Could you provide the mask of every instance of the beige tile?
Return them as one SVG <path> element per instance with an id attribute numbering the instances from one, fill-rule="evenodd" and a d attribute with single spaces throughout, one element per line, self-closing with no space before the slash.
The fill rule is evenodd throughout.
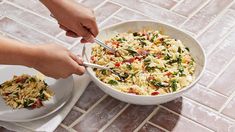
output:
<path id="1" fill-rule="evenodd" d="M 114 13 L 121 8 L 119 5 L 114 4 L 110 2 L 106 2 L 105 4 L 100 7 L 95 11 L 96 19 L 98 24 L 100 23 L 109 17 Z"/>
<path id="2" fill-rule="evenodd" d="M 235 82 L 235 75 L 234 77 L 235 73 L 235 68 L 234 70 L 235 65 L 235 61 L 233 61 L 229 67 L 223 72 L 221 76 L 217 78 L 213 84 L 212 84 L 210 88 L 219 92 L 227 96 L 230 96 L 235 90 L 235 86 L 234 88 Z"/>
<path id="3" fill-rule="evenodd" d="M 62 123 L 67 126 L 71 125 L 74 121 L 82 115 L 82 113 L 75 109 L 72 109 L 63 121 Z"/>
<path id="4" fill-rule="evenodd" d="M 219 110 L 224 103 L 226 102 L 227 98 L 223 96 L 219 95 L 221 94 L 214 93 L 209 90 L 204 88 L 204 87 L 199 85 L 195 85 L 194 87 L 185 94 L 185 96 L 198 102 L 205 105 L 210 107 L 216 110 Z"/>
<path id="5" fill-rule="evenodd" d="M 141 132 L 164 132 L 164 131 L 154 126 L 147 123 L 148 124 L 146 124 L 138 131 Z"/>
<path id="6" fill-rule="evenodd" d="M 86 6 L 93 9 L 103 2 L 105 1 L 103 0 L 82 0 L 82 2 L 81 3 Z"/>
<path id="7" fill-rule="evenodd" d="M 179 25 L 183 23 L 186 19 L 185 17 L 180 16 L 175 13 L 171 12 L 168 10 L 164 9 L 154 6 L 147 4 L 141 0 L 127 0 L 129 1 L 123 0 L 110 0 L 122 5 L 138 11 L 158 21 L 161 21 L 170 24 L 175 25 Z"/>
<path id="8" fill-rule="evenodd" d="M 168 130 L 169 131 L 179 132 L 187 130 L 190 130 L 190 132 L 209 132 L 208 130 L 201 126 L 194 123 L 182 117 L 172 113 L 166 110 L 161 108 L 157 112 L 150 120 L 152 122 Z"/>
<path id="9" fill-rule="evenodd" d="M 43 34 L 40 33 L 21 24 L 20 24 L 13 20 L 8 18 L 4 18 L 0 20 L 0 31 L 10 34 L 24 41 L 34 43 L 43 43 L 52 42 L 54 41 L 50 38 L 49 38 Z"/>
<path id="10" fill-rule="evenodd" d="M 125 8 L 124 8 L 118 12 L 115 16 L 116 16 L 124 20 L 143 20 L 152 19 L 149 17 L 145 16 L 141 14 L 130 10 Z"/>
<path id="11" fill-rule="evenodd" d="M 235 110 L 234 112 L 235 106 L 235 95 L 232 99 L 226 106 L 223 110 L 222 113 L 228 116 L 229 117 L 233 118 L 234 120 L 235 118 Z"/>
<path id="12" fill-rule="evenodd" d="M 164 106 L 180 114 L 206 127 L 218 132 L 231 132 L 235 130 L 233 127 L 234 126 L 234 122 L 228 120 L 222 117 L 216 113 L 208 109 L 193 102 L 187 99 L 183 98 L 179 98 L 175 100 L 164 104 Z"/>
<path id="13" fill-rule="evenodd" d="M 128 132 L 132 131 L 140 125 L 144 119 L 148 117 L 148 116 L 153 110 L 156 106 L 144 106 L 130 105 L 115 121 L 111 124 L 110 124 L 108 128 L 104 130 L 105 132 L 114 131 L 128 131 Z"/>
<path id="14" fill-rule="evenodd" d="M 193 13 L 194 12 L 206 2 L 206 0 L 184 0 L 184 1 L 175 7 L 173 11 L 175 11 L 177 13 L 187 17 Z"/>
<path id="15" fill-rule="evenodd" d="M 144 0 L 148 2 L 162 7 L 168 9 L 172 8 L 175 4 L 176 5 L 179 0 Z"/>
<path id="16" fill-rule="evenodd" d="M 219 18 L 218 19 L 212 26 L 198 37 L 198 39 L 201 44 L 205 50 L 207 52 L 211 51 L 216 45 L 216 43 L 222 39 L 226 34 L 227 33 L 234 27 L 235 23 L 235 11 L 233 10 L 228 10 Z M 222 43 L 223 45 L 223 42 Z"/>
<path id="17" fill-rule="evenodd" d="M 126 104 L 123 102 L 117 100 L 109 96 L 110 97 L 108 97 L 97 105 L 97 106 L 84 116 L 73 128 L 77 131 L 82 132 L 93 131 L 97 131 L 103 126 L 117 114 L 121 109 L 125 107 Z"/>
<path id="18" fill-rule="evenodd" d="M 222 0 L 224 1 L 218 0 L 211 0 L 208 4 L 197 13 L 188 21 L 184 24 L 183 28 L 187 30 L 196 34 L 203 29 L 218 16 L 218 14 L 222 12 L 232 1 L 233 0 Z"/>
<path id="19" fill-rule="evenodd" d="M 206 87 L 214 80 L 216 76 L 212 73 L 206 70 L 205 71 L 202 76 L 200 80 L 199 79 L 199 84 L 200 84 Z"/>
<path id="20" fill-rule="evenodd" d="M 121 22 L 121 20 L 117 19 L 113 17 L 109 19 L 100 25 L 99 28 L 101 29 L 108 26 Z"/>
<path id="21" fill-rule="evenodd" d="M 79 99 L 75 105 L 78 107 L 79 107 L 84 110 L 87 110 L 95 103 L 101 98 L 105 95 L 103 91 L 101 91 L 101 89 L 92 82 L 88 85 L 88 86 L 83 94 Z"/>

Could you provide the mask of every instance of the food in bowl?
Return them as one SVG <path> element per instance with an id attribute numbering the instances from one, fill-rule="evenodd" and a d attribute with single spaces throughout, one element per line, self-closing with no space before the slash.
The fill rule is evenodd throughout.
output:
<path id="1" fill-rule="evenodd" d="M 15 109 L 16 108 L 20 109 L 21 108 L 39 108 L 43 106 L 42 101 L 45 101 L 50 99 L 53 95 L 53 93 L 49 88 L 46 82 L 42 79 L 36 76 L 32 76 L 25 74 L 18 76 L 14 76 L 13 79 L 9 80 L 5 82 L 0 85 L 0 93 L 5 101 L 7 103 L 6 104 Z"/>
<path id="2" fill-rule="evenodd" d="M 186 48 L 181 41 L 170 37 L 171 36 L 164 35 L 159 31 L 144 30 L 139 32 L 127 32 L 118 34 L 114 37 L 110 39 L 105 41 L 106 45 L 113 47 L 118 52 L 113 53 L 106 49 L 96 44 L 92 49 L 92 53 L 91 60 L 93 63 L 106 66 L 112 69 L 112 70 L 93 69 L 100 80 L 109 85 L 113 88 L 123 92 L 128 93 L 139 95 L 157 95 L 171 93 L 179 90 L 191 84 L 194 79 L 193 75 L 195 71 L 196 64 L 193 57 L 190 54 L 190 50 L 187 46 Z"/>

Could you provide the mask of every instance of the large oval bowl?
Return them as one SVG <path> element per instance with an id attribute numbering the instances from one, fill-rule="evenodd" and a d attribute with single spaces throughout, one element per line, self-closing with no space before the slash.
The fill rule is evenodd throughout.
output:
<path id="1" fill-rule="evenodd" d="M 181 40 L 186 47 L 189 47 L 191 55 L 195 59 L 196 65 L 194 76 L 194 81 L 188 86 L 180 90 L 175 92 L 162 95 L 152 96 L 140 95 L 136 95 L 122 92 L 115 89 L 99 80 L 96 76 L 94 70 L 93 72 L 92 68 L 87 68 L 87 70 L 90 75 L 90 76 L 95 83 L 106 93 L 111 96 L 119 100 L 129 103 L 133 104 L 146 105 L 152 105 L 164 103 L 175 99 L 179 97 L 184 93 L 194 86 L 201 76 L 205 68 L 206 58 L 205 59 L 205 54 L 202 48 L 198 42 L 197 40 L 196 40 L 188 34 L 181 30 L 175 27 L 165 24 L 159 22 L 151 21 L 126 21 L 128 22 L 124 22 L 107 27 L 100 31 L 98 38 L 103 41 L 108 39 L 116 35 L 116 34 L 130 31 L 134 32 L 136 31 L 140 31 L 144 29 L 158 30 L 164 32 L 162 33 L 168 35 L 172 38 L 178 39 Z M 91 53 L 93 44 L 87 44 L 85 47 L 85 54 L 84 58 L 85 60 L 90 62 Z"/>

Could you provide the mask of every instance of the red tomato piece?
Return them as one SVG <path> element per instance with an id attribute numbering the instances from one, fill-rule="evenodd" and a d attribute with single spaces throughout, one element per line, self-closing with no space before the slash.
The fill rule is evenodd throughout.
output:
<path id="1" fill-rule="evenodd" d="M 153 92 L 152 91 L 151 95 L 156 95 L 161 94 L 157 91 Z"/>
<path id="2" fill-rule="evenodd" d="M 115 63 L 116 68 L 117 67 L 120 67 L 121 66 L 121 62 L 119 62 Z"/>

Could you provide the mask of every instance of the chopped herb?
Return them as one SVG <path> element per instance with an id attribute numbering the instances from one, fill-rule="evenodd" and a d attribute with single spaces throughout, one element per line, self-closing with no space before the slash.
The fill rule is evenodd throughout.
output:
<path id="1" fill-rule="evenodd" d="M 160 82 L 154 79 L 155 80 L 151 80 L 150 83 L 155 86 L 158 87 L 165 87 L 165 85 L 164 85 Z"/>
<path id="2" fill-rule="evenodd" d="M 117 85 L 118 83 L 118 82 L 114 80 L 110 80 L 109 79 L 108 84 L 113 85 Z"/>
<path id="3" fill-rule="evenodd" d="M 132 65 L 131 64 L 127 65 L 129 64 L 125 65 L 127 66 L 127 69 L 132 70 Z"/>
<path id="4" fill-rule="evenodd" d="M 101 69 L 101 73 L 104 75 L 107 75 L 108 71 L 103 69 L 102 71 Z"/>
<path id="5" fill-rule="evenodd" d="M 178 47 L 178 52 L 181 53 L 182 53 L 182 51 L 181 47 Z"/>
<path id="6" fill-rule="evenodd" d="M 170 64 L 170 65 L 174 63 L 178 62 L 178 60 L 170 60 L 166 63 L 169 64 Z"/>
<path id="7" fill-rule="evenodd" d="M 117 41 L 123 43 L 121 42 L 128 41 L 124 38 L 120 38 L 118 39 L 117 40 Z"/>
<path id="8" fill-rule="evenodd" d="M 122 73 L 124 74 L 120 74 L 120 77 L 124 80 L 129 77 L 129 74 L 127 73 Z"/>
<path id="9" fill-rule="evenodd" d="M 140 41 L 140 43 L 142 47 L 147 45 L 148 44 L 144 41 Z"/>
<path id="10" fill-rule="evenodd" d="M 42 92 L 39 96 L 39 100 L 40 99 L 43 101 L 46 99 L 45 96 L 44 92 L 43 94 Z"/>
<path id="11" fill-rule="evenodd" d="M 171 87 L 173 92 L 177 90 L 177 81 L 175 79 L 171 81 Z"/>
<path id="12" fill-rule="evenodd" d="M 130 48 L 126 49 L 132 56 L 134 56 L 138 53 L 129 47 Z"/>
<path id="13" fill-rule="evenodd" d="M 182 63 L 182 56 L 180 54 L 179 57 L 177 59 L 177 63 L 180 64 Z"/>
<path id="14" fill-rule="evenodd" d="M 154 71 L 156 67 L 152 67 L 146 66 L 146 68 L 145 69 L 149 72 Z"/>
<path id="15" fill-rule="evenodd" d="M 164 60 L 169 60 L 171 57 L 169 53 L 167 53 L 164 58 Z"/>
<path id="16" fill-rule="evenodd" d="M 136 31 L 135 33 L 134 31 L 133 36 L 139 36 L 139 35 Z"/>
<path id="17" fill-rule="evenodd" d="M 173 72 L 173 76 L 174 74 L 175 76 L 178 75 L 179 72 Z"/>
<path id="18" fill-rule="evenodd" d="M 156 41 L 155 40 L 158 36 L 158 34 L 154 35 L 153 36 L 150 40 L 152 42 Z"/>
<path id="19" fill-rule="evenodd" d="M 148 58 L 144 59 L 145 64 L 146 63 L 149 63 L 151 60 Z"/>
<path id="20" fill-rule="evenodd" d="M 43 82 L 45 86 L 47 86 L 49 85 L 44 81 Z"/>
<path id="21" fill-rule="evenodd" d="M 36 82 L 36 79 L 32 77 L 28 79 L 30 80 L 28 81 L 32 82 Z"/>
<path id="22" fill-rule="evenodd" d="M 23 104 L 25 108 L 26 107 L 32 106 L 31 105 L 35 102 L 33 100 L 29 99 L 25 99 Z"/>
<path id="23" fill-rule="evenodd" d="M 22 84 L 18 84 L 18 86 L 17 87 L 21 89 L 23 89 L 23 85 Z"/>
<path id="24" fill-rule="evenodd" d="M 190 51 L 188 47 L 186 47 L 184 48 L 188 51 Z"/>

